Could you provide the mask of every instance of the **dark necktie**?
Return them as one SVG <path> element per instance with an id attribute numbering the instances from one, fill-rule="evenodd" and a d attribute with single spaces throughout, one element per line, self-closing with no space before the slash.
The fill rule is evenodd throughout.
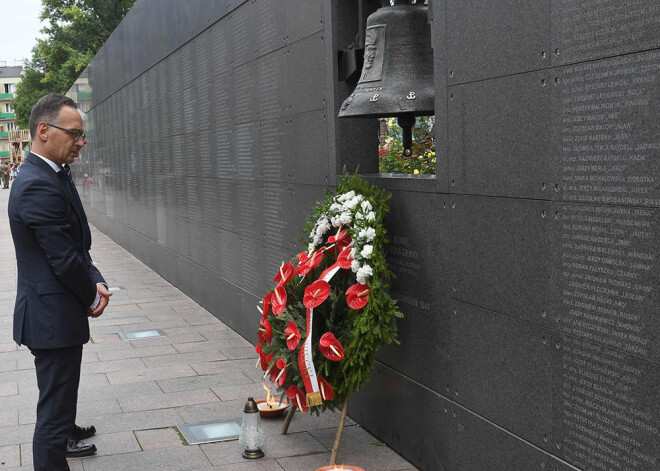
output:
<path id="1" fill-rule="evenodd" d="M 65 184 L 72 198 L 74 203 L 77 207 L 76 209 L 78 210 L 82 217 L 84 217 L 84 210 L 80 199 L 77 191 L 73 182 L 72 176 L 70 168 L 67 164 L 62 165 L 62 170 Z"/>
<path id="2" fill-rule="evenodd" d="M 62 171 L 57 173 L 61 174 L 61 178 L 64 183 L 66 188 L 70 195 L 73 203 L 81 219 L 82 227 L 88 241 L 91 241 L 91 235 L 88 228 L 86 216 L 79 196 L 72 179 L 71 171 L 68 165 L 64 164 L 62 167 Z"/>

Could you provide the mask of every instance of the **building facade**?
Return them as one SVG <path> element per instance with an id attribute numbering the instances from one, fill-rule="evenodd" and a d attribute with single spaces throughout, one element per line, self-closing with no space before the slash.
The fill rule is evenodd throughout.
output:
<path id="1" fill-rule="evenodd" d="M 9 132 L 16 130 L 14 119 L 14 111 L 11 107 L 10 103 L 14 96 L 17 84 L 21 81 L 21 75 L 23 70 L 23 66 L 8 66 L 0 67 L 0 158 L 4 161 L 8 161 L 10 157 L 9 138 Z"/>

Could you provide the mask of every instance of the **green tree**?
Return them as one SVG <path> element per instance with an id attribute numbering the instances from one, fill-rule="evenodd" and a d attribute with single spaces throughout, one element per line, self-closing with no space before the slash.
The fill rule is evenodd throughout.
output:
<path id="1" fill-rule="evenodd" d="M 46 35 L 46 39 L 39 39 L 32 51 L 32 61 L 25 71 L 23 79 L 17 86 L 15 97 L 11 104 L 15 111 L 16 124 L 22 128 L 27 129 L 31 108 L 41 96 L 50 93 L 65 93 L 72 85 L 132 6 L 136 0 L 42 0 L 41 19 L 49 23 L 41 30 Z"/>

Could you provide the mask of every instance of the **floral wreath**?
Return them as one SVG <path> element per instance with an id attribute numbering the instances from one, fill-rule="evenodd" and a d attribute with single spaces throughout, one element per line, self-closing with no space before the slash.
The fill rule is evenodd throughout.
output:
<path id="1" fill-rule="evenodd" d="M 366 381 L 373 366 L 373 357 L 381 344 L 396 341 L 396 318 L 402 315 L 388 293 L 391 273 L 387 268 L 384 247 L 387 241 L 382 219 L 389 209 L 387 205 L 389 194 L 362 180 L 358 174 L 344 176 L 338 184 L 336 196 L 326 190 L 327 200 L 318 203 L 307 223 L 308 239 L 301 241 L 308 250 L 299 254 L 294 262 L 282 263 L 273 280 L 275 287 L 264 296 L 259 307 L 261 317 L 256 348 L 259 358 L 257 363 L 271 380 L 301 411 L 333 409 Z"/>

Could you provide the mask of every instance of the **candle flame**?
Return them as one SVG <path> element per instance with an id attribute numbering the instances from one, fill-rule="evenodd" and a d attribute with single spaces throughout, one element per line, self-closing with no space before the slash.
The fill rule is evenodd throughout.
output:
<path id="1" fill-rule="evenodd" d="M 264 389 L 267 393 L 266 403 L 271 407 L 272 407 L 271 403 L 272 397 L 270 389 L 266 386 L 264 382 L 262 382 L 262 385 Z"/>

